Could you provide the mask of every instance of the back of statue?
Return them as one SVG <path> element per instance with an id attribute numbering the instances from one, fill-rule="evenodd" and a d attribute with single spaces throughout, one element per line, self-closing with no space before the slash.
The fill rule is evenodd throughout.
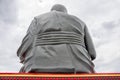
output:
<path id="1" fill-rule="evenodd" d="M 96 58 L 96 54 L 90 35 L 86 26 L 81 20 L 74 16 L 67 13 L 67 9 L 62 5 L 58 4 L 52 7 L 51 12 L 46 13 L 38 16 L 34 18 L 29 27 L 26 35 L 24 38 L 20 47 L 18 50 L 17 54 L 23 64 L 23 66 L 20 72 L 28 72 L 49 73 L 90 73 L 94 73 L 94 64 L 91 62 Z"/>

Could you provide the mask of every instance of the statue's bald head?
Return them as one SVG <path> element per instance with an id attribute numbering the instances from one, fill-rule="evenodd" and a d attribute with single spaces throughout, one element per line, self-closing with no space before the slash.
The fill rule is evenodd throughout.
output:
<path id="1" fill-rule="evenodd" d="M 53 10 L 62 12 L 67 13 L 67 10 L 65 6 L 60 4 L 55 4 L 51 9 L 52 12 Z"/>

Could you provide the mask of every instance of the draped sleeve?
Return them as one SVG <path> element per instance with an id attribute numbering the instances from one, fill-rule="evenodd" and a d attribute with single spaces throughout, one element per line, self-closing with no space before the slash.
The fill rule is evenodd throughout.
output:
<path id="1" fill-rule="evenodd" d="M 85 41 L 85 45 L 88 52 L 91 57 L 91 58 L 93 61 L 96 57 L 96 52 L 94 47 L 93 42 L 92 40 L 89 32 L 87 27 L 86 25 L 84 29 L 85 33 L 85 38 L 84 36 Z"/>
<path id="2" fill-rule="evenodd" d="M 24 62 L 24 58 L 27 53 L 31 48 L 33 44 L 34 37 L 33 37 L 36 31 L 35 32 L 36 28 L 37 24 L 36 26 L 37 23 L 36 18 L 34 18 L 31 23 L 24 38 L 23 39 L 21 44 L 17 52 L 17 56 L 20 58 L 20 62 L 23 63 Z"/>

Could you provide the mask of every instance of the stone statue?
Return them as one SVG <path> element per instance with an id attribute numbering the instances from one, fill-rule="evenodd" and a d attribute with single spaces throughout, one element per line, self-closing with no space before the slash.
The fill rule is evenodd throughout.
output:
<path id="1" fill-rule="evenodd" d="M 29 73 L 32 72 L 40 73 L 40 72 L 44 73 L 48 72 L 49 73 L 94 73 L 94 65 L 92 61 L 93 60 L 96 58 L 96 54 L 93 43 L 92 41 L 89 33 L 87 27 L 84 22 L 81 21 L 81 20 L 74 16 L 67 13 L 67 9 L 62 5 L 61 4 L 57 4 L 53 6 L 50 12 L 34 17 L 34 18 L 29 27 L 27 33 L 22 42 L 22 43 L 17 52 L 17 55 L 20 59 L 23 64 L 23 66 L 20 71 L 21 72 Z"/>

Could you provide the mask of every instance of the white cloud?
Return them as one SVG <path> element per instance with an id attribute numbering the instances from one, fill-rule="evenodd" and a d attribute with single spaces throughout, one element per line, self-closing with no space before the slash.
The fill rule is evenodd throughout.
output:
<path id="1" fill-rule="evenodd" d="M 119 33 L 120 27 L 119 28 L 120 24 L 119 20 L 117 21 L 104 22 L 102 26 L 101 24 L 101 29 L 98 29 L 100 30 L 95 33 L 98 35 L 99 35 L 99 37 L 95 36 L 95 38 L 97 38 L 96 46 L 98 58 L 97 59 L 95 62 L 96 63 L 96 67 L 98 70 L 98 72 L 105 72 L 103 71 L 108 72 L 118 72 L 120 71 L 119 69 L 115 69 L 119 66 L 120 66 L 119 61 L 120 52 L 119 54 L 120 50 L 120 46 L 119 48 L 120 42 L 119 43 L 120 38 L 119 35 L 120 37 L 120 31 Z M 100 66 L 102 67 L 99 67 Z"/>

